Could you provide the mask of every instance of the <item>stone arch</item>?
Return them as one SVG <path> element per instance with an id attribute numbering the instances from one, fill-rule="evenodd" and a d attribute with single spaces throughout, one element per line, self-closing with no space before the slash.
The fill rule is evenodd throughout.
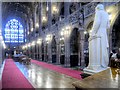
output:
<path id="1" fill-rule="evenodd" d="M 111 34 L 111 43 L 112 41 L 111 46 L 112 49 L 116 48 L 120 48 L 120 11 L 117 16 L 116 14 L 116 16 L 113 22 L 114 22 L 111 27 L 111 32 L 110 30 Z"/>
<path id="2" fill-rule="evenodd" d="M 65 45 L 64 38 L 61 34 L 60 37 L 60 42 L 59 40 L 60 49 L 60 64 L 65 64 Z"/>
<path id="3" fill-rule="evenodd" d="M 56 63 L 56 55 L 57 43 L 55 37 L 56 36 L 53 36 L 51 44 L 51 48 L 52 56 L 52 63 Z"/>
<path id="4" fill-rule="evenodd" d="M 75 44 L 78 44 L 78 36 L 79 38 L 78 28 L 75 27 L 75 29 L 74 27 L 71 33 L 70 40 L 70 53 L 77 53 L 78 51 L 78 45 Z"/>
<path id="5" fill-rule="evenodd" d="M 74 27 L 71 33 L 70 40 L 70 63 L 71 67 L 78 66 L 78 58 L 79 44 L 79 30 L 78 32 L 79 29 L 75 27 L 75 29 Z"/>
<path id="6" fill-rule="evenodd" d="M 92 28 L 93 24 L 93 21 L 91 21 L 88 25 L 86 30 L 87 32 L 85 35 L 84 48 L 84 52 L 85 58 L 84 56 L 85 60 L 85 65 L 87 68 L 89 61 L 89 42 L 88 41 L 89 37 L 89 33 Z"/>
<path id="7" fill-rule="evenodd" d="M 89 18 L 85 18 L 84 30 L 87 30 L 88 26 L 91 22 L 94 22 L 94 13 L 93 15 L 88 17 Z"/>
<path id="8" fill-rule="evenodd" d="M 114 31 L 115 33 L 115 28 L 114 30 L 116 21 L 120 15 L 120 11 L 119 11 L 115 13 L 114 12 L 114 17 L 111 23 L 110 28 L 108 32 L 108 37 L 109 35 L 108 39 L 109 37 L 109 43 L 110 51 L 116 47 L 112 44 L 114 43 L 113 38 L 113 34 L 115 34 Z"/>
<path id="9" fill-rule="evenodd" d="M 88 25 L 86 29 L 87 33 L 85 35 L 85 48 L 84 46 L 85 50 L 87 49 L 88 51 L 88 45 L 89 33 L 92 28 L 93 24 L 93 21 L 91 21 Z"/>

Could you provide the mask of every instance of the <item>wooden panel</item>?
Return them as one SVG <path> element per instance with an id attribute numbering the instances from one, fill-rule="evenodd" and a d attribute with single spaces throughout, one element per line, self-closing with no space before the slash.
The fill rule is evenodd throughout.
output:
<path id="1" fill-rule="evenodd" d="M 101 72 L 88 77 L 80 81 L 76 81 L 73 83 L 73 87 L 74 86 L 77 88 L 119 88 L 120 90 L 120 74 L 119 74 L 115 71 L 118 70 L 114 68 L 110 68 L 106 70 Z"/>

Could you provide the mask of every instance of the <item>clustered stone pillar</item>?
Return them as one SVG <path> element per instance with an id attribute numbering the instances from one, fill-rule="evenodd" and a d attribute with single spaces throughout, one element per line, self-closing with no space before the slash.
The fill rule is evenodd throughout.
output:
<path id="1" fill-rule="evenodd" d="M 65 30 L 68 31 L 68 35 L 66 35 L 65 35 L 64 39 L 65 37 L 65 66 L 68 67 L 70 66 L 70 45 L 69 36 L 68 38 L 69 34 L 69 30 Z M 69 21 L 67 18 L 67 17 L 70 13 L 69 10 L 70 2 L 64 2 L 64 16 L 66 21 L 64 22 L 69 23 L 68 21 Z"/>
<path id="2" fill-rule="evenodd" d="M 56 64 L 60 64 L 60 44 L 58 39 L 60 38 L 57 38 L 56 41 L 56 46 L 57 44 L 56 49 Z"/>
<path id="3" fill-rule="evenodd" d="M 64 2 L 64 16 L 66 19 L 69 14 L 69 10 L 70 2 Z"/>
<path id="4" fill-rule="evenodd" d="M 34 18 L 33 16 L 33 39 L 36 38 L 36 14 L 37 6 L 35 5 L 33 13 Z M 34 52 L 33 58 L 35 59 L 36 52 L 35 51 L 35 47 L 36 49 L 35 45 L 32 46 L 33 50 L 33 54 Z"/>
<path id="5" fill-rule="evenodd" d="M 50 41 L 47 48 L 48 50 L 48 62 L 52 63 L 52 54 L 51 47 L 51 43 Z"/>
<path id="6" fill-rule="evenodd" d="M 44 42 L 44 61 L 47 61 L 47 44 L 48 43 Z"/>
<path id="7" fill-rule="evenodd" d="M 39 57 L 38 57 L 41 62 L 42 60 L 42 48 L 41 47 L 42 43 L 41 41 L 39 45 L 38 46 L 39 50 L 38 54 L 39 52 Z"/>
<path id="8" fill-rule="evenodd" d="M 48 30 L 50 33 L 51 29 L 52 23 L 51 10 L 51 2 L 48 2 L 48 9 L 49 7 L 48 14 Z M 52 62 L 52 58 L 51 45 L 51 41 L 52 37 L 50 37 L 50 41 L 48 41 L 48 49 L 47 47 L 48 51 L 47 49 L 48 53 L 48 62 Z"/>
<path id="9" fill-rule="evenodd" d="M 69 37 L 66 37 L 65 40 L 65 65 L 66 67 L 70 67 L 70 42 Z"/>
<path id="10" fill-rule="evenodd" d="M 80 55 L 81 53 L 80 57 L 81 55 L 81 62 L 80 62 L 82 67 L 86 66 L 85 65 L 84 52 L 84 31 L 82 29 L 80 32 L 80 50 L 81 48 L 80 52 L 81 51 Z"/>
<path id="11" fill-rule="evenodd" d="M 42 31 L 42 19 L 41 21 L 42 17 L 41 19 L 42 14 L 41 16 L 42 7 L 41 9 L 42 6 L 40 1 L 39 4 L 39 37 L 43 34 L 41 33 Z M 39 52 L 38 51 L 39 55 L 38 59 L 39 57 L 39 60 L 42 60 L 42 51 L 41 47 L 42 43 L 41 45 L 42 41 L 41 39 L 39 46 L 38 44 Z"/>
<path id="12" fill-rule="evenodd" d="M 1 33 L 0 38 L 0 42 L 3 42 L 2 41 L 2 37 L 1 39 L 2 35 L 2 12 L 1 14 L 2 10 L 2 2 L 0 0 L 0 35 Z M 0 43 L 0 67 L 2 64 L 3 57 L 2 59 L 3 55 L 2 57 L 3 54 L 2 53 L 3 49 L 2 51 L 3 48 L 2 43 Z"/>
<path id="13" fill-rule="evenodd" d="M 28 45 L 28 49 L 27 47 L 28 51 L 28 55 L 30 58 L 30 49 L 29 44 L 30 40 L 29 36 L 30 38 L 30 28 L 31 30 L 30 23 L 30 17 L 28 17 L 28 29 L 29 35 L 27 32 L 27 38 L 26 38 Z"/>
<path id="14" fill-rule="evenodd" d="M 0 0 L 0 35 L 1 33 L 0 38 L 0 42 L 2 41 L 2 37 L 1 39 L 2 35 L 2 12 L 1 14 L 2 10 L 2 2 Z M 3 52 L 2 48 L 3 50 L 2 43 L 0 43 L 0 67 L 2 65 L 3 55 L 2 57 L 3 53 L 2 50 Z M 2 79 L 0 77 L 0 90 L 2 89 Z M 1 71 L 0 70 L 0 72 L 1 72 Z"/>

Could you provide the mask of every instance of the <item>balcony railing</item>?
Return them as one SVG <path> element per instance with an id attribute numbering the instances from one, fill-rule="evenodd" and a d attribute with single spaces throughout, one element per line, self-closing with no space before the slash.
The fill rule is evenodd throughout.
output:
<path id="1" fill-rule="evenodd" d="M 84 6 L 84 16 L 85 18 L 91 15 L 95 12 L 95 7 L 97 6 L 97 2 L 92 2 Z"/>
<path id="2" fill-rule="evenodd" d="M 71 14 L 66 18 L 64 18 L 60 21 L 58 21 L 53 25 L 51 26 L 51 30 L 57 30 L 61 28 L 62 27 L 63 27 L 68 24 L 75 24 L 79 22 L 80 26 L 83 27 L 84 20 L 83 22 L 84 18 L 88 17 L 93 14 L 95 13 L 95 7 L 97 6 L 98 2 L 91 2 L 89 3 L 88 4 L 83 6 L 78 10 Z M 102 3 L 106 6 L 109 6 L 115 4 L 119 2 L 120 0 L 118 0 L 118 2 L 111 2 L 107 3 L 109 2 L 105 3 L 104 2 Z"/>
<path id="3" fill-rule="evenodd" d="M 83 24 L 83 13 L 81 13 L 81 10 L 84 8 L 80 8 L 80 9 L 71 14 L 66 18 L 64 18 L 60 21 L 56 22 L 55 24 L 51 26 L 51 30 L 58 30 L 58 28 L 64 27 L 66 25 L 71 24 L 75 24 L 79 22 L 82 24 Z"/>
<path id="4" fill-rule="evenodd" d="M 92 2 L 84 6 L 84 14 L 85 18 L 90 16 L 91 15 L 95 13 L 95 7 L 97 6 L 98 2 Z M 100 2 L 104 5 L 106 6 L 104 7 L 114 5 L 115 4 L 119 2 L 120 2 L 120 0 L 118 0 L 114 2 Z"/>

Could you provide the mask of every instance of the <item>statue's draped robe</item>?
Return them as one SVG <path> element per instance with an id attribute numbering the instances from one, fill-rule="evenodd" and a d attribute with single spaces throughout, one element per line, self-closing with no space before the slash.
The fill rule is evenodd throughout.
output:
<path id="1" fill-rule="evenodd" d="M 102 68 L 104 68 L 108 67 L 109 60 L 108 51 L 108 46 L 109 48 L 108 41 L 107 32 L 107 28 L 109 28 L 109 17 L 107 13 L 108 12 L 106 12 L 103 10 L 97 10 L 96 12 L 93 26 L 92 31 L 90 34 L 89 43 L 89 64 L 87 68 L 89 68 L 95 70 Z"/>

